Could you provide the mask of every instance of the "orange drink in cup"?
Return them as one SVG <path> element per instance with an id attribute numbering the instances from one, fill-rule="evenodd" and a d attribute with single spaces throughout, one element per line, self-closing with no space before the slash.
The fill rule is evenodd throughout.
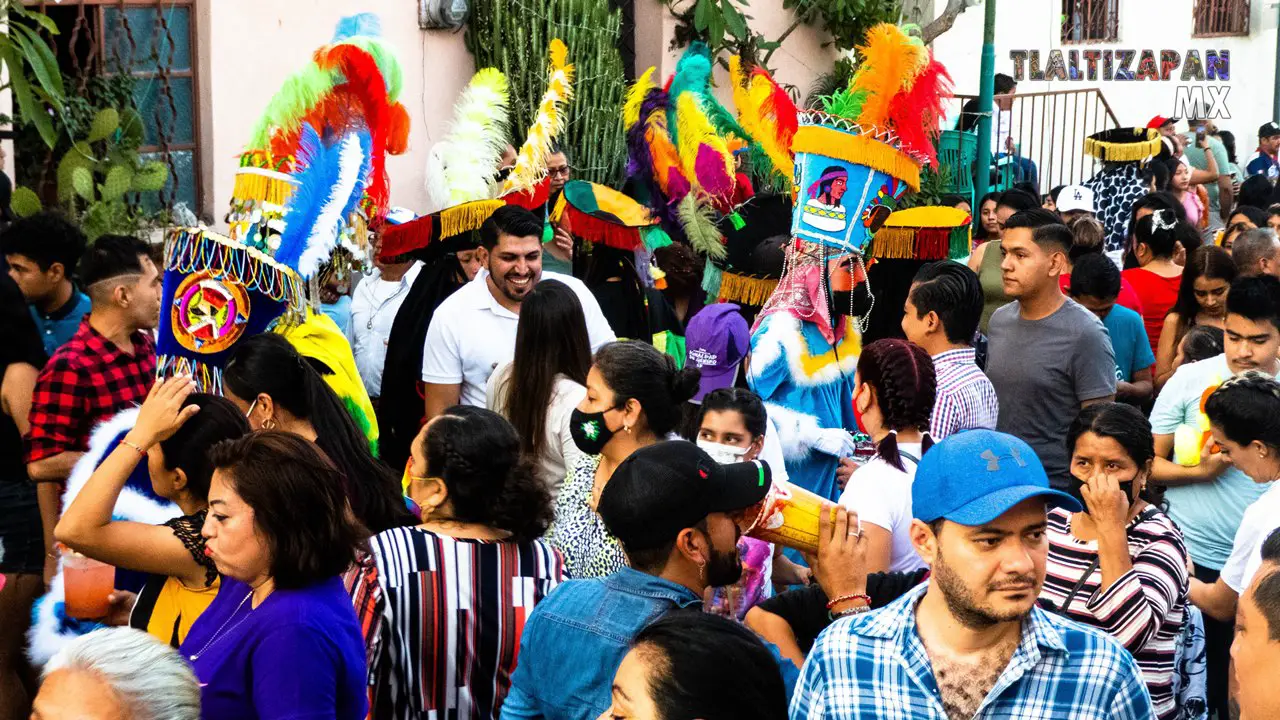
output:
<path id="1" fill-rule="evenodd" d="M 100 619 L 107 615 L 110 608 L 109 597 L 114 587 L 115 567 L 65 549 L 62 554 L 63 568 L 65 611 L 69 617 L 84 619 Z"/>
<path id="2" fill-rule="evenodd" d="M 752 512 L 745 513 L 750 524 L 744 535 L 807 553 L 816 553 L 819 534 L 819 519 L 824 500 L 811 492 L 785 481 L 775 481 L 765 499 L 758 505 L 752 518 Z"/>

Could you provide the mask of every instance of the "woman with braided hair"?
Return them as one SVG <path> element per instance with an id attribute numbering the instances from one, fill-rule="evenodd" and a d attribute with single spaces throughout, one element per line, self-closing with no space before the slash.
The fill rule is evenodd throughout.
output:
<path id="1" fill-rule="evenodd" d="M 883 339 L 867 345 L 858 361 L 853 399 L 854 409 L 860 424 L 876 444 L 876 455 L 850 476 L 839 503 L 858 514 L 868 546 L 866 572 L 908 572 L 924 567 L 924 562 L 914 550 L 908 533 L 912 521 L 911 486 L 920 458 L 934 443 L 928 432 L 936 395 L 936 378 L 931 356 L 923 349 L 902 339 Z"/>
<path id="2" fill-rule="evenodd" d="M 1205 406 L 1214 442 L 1229 461 L 1256 483 L 1267 484 L 1280 478 L 1280 383 L 1264 372 L 1250 370 L 1228 379 L 1208 397 Z M 1217 580 L 1211 584 L 1191 579 L 1191 600 L 1207 614 L 1225 622 L 1234 620 L 1237 597 L 1249 586 L 1261 563 L 1261 546 L 1269 534 L 1280 525 L 1280 483 L 1276 483 L 1245 510 L 1233 542 L 1231 553 Z"/>
<path id="3" fill-rule="evenodd" d="M 395 528 L 376 535 L 370 542 L 378 570 L 381 614 L 378 649 L 370 665 L 373 718 L 497 717 L 508 690 L 525 617 L 565 576 L 561 554 L 541 538 L 552 520 L 551 494 L 529 459 L 522 459 L 519 439 L 513 427 L 495 412 L 470 406 L 454 406 L 430 421 L 410 445 L 409 493 L 422 509 L 423 522 L 415 527 Z"/>

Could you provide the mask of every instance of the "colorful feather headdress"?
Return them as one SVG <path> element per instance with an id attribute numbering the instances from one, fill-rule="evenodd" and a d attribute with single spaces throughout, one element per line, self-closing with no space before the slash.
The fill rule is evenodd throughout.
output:
<path id="1" fill-rule="evenodd" d="M 893 24 L 880 24 L 868 31 L 865 45 L 858 48 L 863 61 L 847 87 L 823 99 L 824 110 L 801 113 L 792 144 L 795 157 L 797 189 L 803 193 L 797 200 L 792 234 L 846 252 L 860 252 L 895 208 L 898 199 L 908 189 L 919 189 L 921 165 L 936 159 L 933 143 L 943 111 L 943 101 L 950 96 L 950 79 L 945 69 L 917 39 L 909 37 Z"/>
<path id="2" fill-rule="evenodd" d="M 388 187 L 384 155 L 405 151 L 409 116 L 397 100 L 403 80 L 397 59 L 377 36 L 377 17 L 364 15 L 342 20 L 333 40 L 315 52 L 303 69 L 288 78 L 256 125 L 237 176 L 228 238 L 204 228 L 176 229 L 166 244 L 161 321 L 157 349 L 160 375 L 193 374 L 202 391 L 221 392 L 221 369 L 240 339 L 265 331 L 290 332 L 302 325 L 310 338 L 342 333 L 309 307 L 318 301 L 317 277 L 340 246 L 357 253 L 366 248 L 366 222 L 378 222 L 386 214 Z M 335 387 L 351 407 L 368 409 L 371 438 L 377 435 L 366 393 Z M 345 343 L 333 343 L 345 348 L 333 377 L 343 377 L 355 364 Z"/>
<path id="3" fill-rule="evenodd" d="M 549 49 L 549 70 L 548 85 L 540 102 L 537 115 L 528 129 L 525 140 L 518 152 L 516 163 L 505 182 L 502 192 L 503 196 L 515 194 L 539 195 L 539 186 L 546 178 L 547 160 L 554 142 L 564 131 L 567 121 L 566 105 L 573 98 L 574 66 L 567 61 L 568 50 L 564 42 L 557 38 L 551 41 Z M 520 201 L 513 199 L 513 203 L 527 206 L 537 201 Z"/>
<path id="4" fill-rule="evenodd" d="M 403 80 L 398 60 L 381 39 L 378 18 L 367 14 L 341 20 L 332 42 L 318 49 L 304 67 L 287 78 L 256 124 L 242 159 L 234 190 L 230 217 L 231 237 L 274 256 L 280 247 L 275 238 L 286 231 L 319 242 L 334 238 L 358 254 L 367 248 L 366 227 L 380 222 L 389 204 L 389 183 L 384 156 L 406 151 L 410 116 L 398 100 Z M 339 192 L 323 184 L 337 176 L 346 190 L 359 195 L 338 207 L 329 203 L 326 214 L 298 207 L 322 197 L 331 201 Z M 295 221 L 338 219 L 337 230 L 324 229 L 314 236 L 309 228 L 288 229 L 288 214 Z M 348 172 L 355 158 L 353 142 L 360 144 L 368 168 L 357 176 L 334 169 L 334 163 L 345 162 Z M 300 270 L 308 278 L 318 267 L 309 261 L 323 254 L 315 247 Z M 300 258 L 304 255 L 291 247 L 290 252 Z M 294 201 L 294 195 L 304 195 L 303 202 Z"/>

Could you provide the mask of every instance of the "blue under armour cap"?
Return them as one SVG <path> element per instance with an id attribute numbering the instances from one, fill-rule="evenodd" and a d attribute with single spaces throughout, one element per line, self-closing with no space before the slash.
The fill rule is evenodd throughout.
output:
<path id="1" fill-rule="evenodd" d="M 914 517 L 924 522 L 944 519 L 968 526 L 976 526 L 991 522 L 1019 503 L 1029 498 L 1040 496 L 1051 504 L 1076 512 L 1083 510 L 1079 502 L 1067 494 L 1050 488 L 1049 481 L 1039 458 L 1027 443 L 1011 435 L 989 430 L 968 430 L 949 436 L 923 455 L 912 484 L 912 504 Z"/>

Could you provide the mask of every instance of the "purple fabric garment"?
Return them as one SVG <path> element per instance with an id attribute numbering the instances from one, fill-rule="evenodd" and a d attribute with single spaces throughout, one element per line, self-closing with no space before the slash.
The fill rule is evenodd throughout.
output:
<path id="1" fill-rule="evenodd" d="M 202 688 L 202 717 L 247 720 L 282 718 L 333 718 L 337 720 L 358 720 L 367 714 L 367 666 L 360 628 L 350 598 L 337 576 L 301 589 L 275 591 L 252 611 L 252 601 L 244 602 L 250 587 L 224 575 L 218 596 L 192 627 L 179 652 L 191 663 Z"/>

